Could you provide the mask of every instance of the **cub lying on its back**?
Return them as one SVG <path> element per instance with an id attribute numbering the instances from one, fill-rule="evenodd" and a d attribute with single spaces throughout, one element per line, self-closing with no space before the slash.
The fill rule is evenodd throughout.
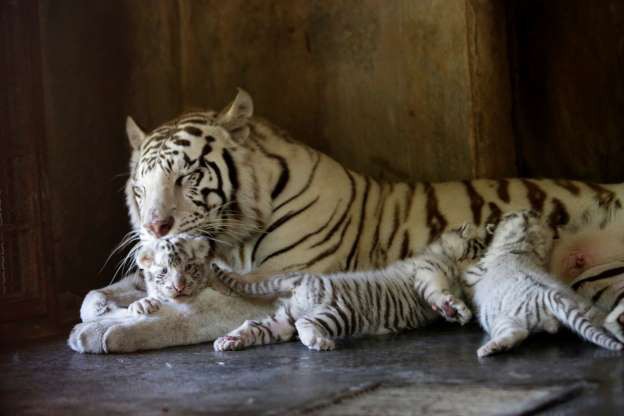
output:
<path id="1" fill-rule="evenodd" d="M 524 340 L 531 333 L 543 330 L 552 333 L 557 331 L 561 322 L 586 339 L 602 347 L 614 350 L 622 350 L 622 345 L 612 339 L 587 319 L 584 310 L 588 308 L 580 304 L 581 300 L 569 288 L 554 280 L 544 269 L 552 247 L 553 230 L 539 221 L 539 215 L 533 211 L 525 210 L 504 215 L 495 231 L 493 239 L 484 256 L 478 263 L 467 270 L 462 277 L 464 288 L 471 298 L 479 320 L 484 329 L 489 333 L 492 339 L 476 351 L 479 357 L 510 349 Z"/>
<path id="2" fill-rule="evenodd" d="M 331 337 L 371 334 L 382 334 L 420 327 L 434 320 L 440 314 L 450 321 L 457 321 L 463 324 L 471 319 L 472 314 L 460 298 L 458 262 L 477 258 L 482 252 L 483 244 L 476 236 L 475 229 L 469 225 L 445 233 L 418 256 L 397 262 L 381 270 L 366 272 L 349 272 L 326 275 L 296 272 L 276 276 L 258 283 L 247 283 L 238 275 L 215 268 L 216 275 L 226 285 L 239 294 L 249 296 L 263 296 L 279 294 L 286 297 L 275 315 L 260 321 L 247 321 L 237 329 L 215 341 L 214 347 L 217 351 L 242 349 L 252 345 L 267 344 L 291 340 L 297 330 L 301 342 L 312 350 L 330 350 L 336 347 Z"/>
<path id="3" fill-rule="evenodd" d="M 174 238 L 145 243 L 138 253 L 136 261 L 145 277 L 147 296 L 132 303 L 129 307 L 129 311 L 135 314 L 149 314 L 159 309 L 162 301 L 184 302 L 190 300 L 202 290 L 211 286 L 209 262 L 210 247 L 208 241 L 198 238 Z"/>

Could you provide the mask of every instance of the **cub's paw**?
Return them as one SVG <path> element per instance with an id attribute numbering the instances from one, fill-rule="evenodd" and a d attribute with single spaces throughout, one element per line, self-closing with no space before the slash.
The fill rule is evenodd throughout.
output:
<path id="1" fill-rule="evenodd" d="M 235 351 L 244 349 L 245 347 L 242 337 L 236 336 L 232 336 L 226 335 L 215 340 L 213 345 L 214 351 Z"/>
<path id="2" fill-rule="evenodd" d="M 141 315 L 150 314 L 160 309 L 161 303 L 159 299 L 147 297 L 138 300 L 132 303 L 128 308 L 129 312 L 135 315 Z"/>
<path id="3" fill-rule="evenodd" d="M 80 313 L 81 320 L 84 322 L 92 321 L 97 319 L 117 308 L 117 307 L 114 303 L 109 301 L 104 293 L 96 290 L 91 290 L 85 297 L 81 306 Z"/>
<path id="4" fill-rule="evenodd" d="M 510 345 L 504 342 L 496 341 L 492 340 L 480 347 L 477 351 L 477 355 L 479 358 L 491 355 L 509 350 L 511 347 Z"/>
<path id="5" fill-rule="evenodd" d="M 305 344 L 310 350 L 319 351 L 329 351 L 335 349 L 335 342 L 329 338 L 321 337 L 315 337 L 310 343 Z"/>
<path id="6" fill-rule="evenodd" d="M 437 301 L 432 304 L 432 309 L 437 312 L 446 320 L 450 322 L 459 322 L 462 326 L 472 319 L 472 313 L 471 311 L 462 300 L 450 294 L 445 294 Z"/>

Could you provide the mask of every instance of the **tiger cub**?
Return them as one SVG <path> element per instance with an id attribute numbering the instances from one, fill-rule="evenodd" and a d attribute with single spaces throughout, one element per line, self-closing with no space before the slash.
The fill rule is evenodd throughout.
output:
<path id="1" fill-rule="evenodd" d="M 136 260 L 137 265 L 144 273 L 147 296 L 132 303 L 128 308 L 131 313 L 136 315 L 151 314 L 159 309 L 163 301 L 183 302 L 189 300 L 205 288 L 211 286 L 209 266 L 209 259 L 210 247 L 208 241 L 198 238 L 175 238 L 144 243 L 138 253 Z"/>
<path id="2" fill-rule="evenodd" d="M 463 273 L 462 278 L 465 292 L 472 298 L 472 303 L 481 324 L 491 337 L 490 341 L 478 349 L 477 355 L 481 357 L 512 348 L 522 342 L 529 334 L 543 330 L 554 334 L 562 323 L 587 340 L 605 348 L 616 350 L 622 349 L 622 344 L 613 340 L 587 319 L 585 312 L 586 308 L 573 291 L 554 280 L 544 269 L 551 250 L 554 236 L 553 230 L 539 221 L 539 214 L 529 209 L 504 215 L 497 227 L 491 242 L 482 259 Z"/>
<path id="3" fill-rule="evenodd" d="M 282 304 L 274 315 L 259 321 L 247 321 L 238 328 L 215 341 L 214 347 L 216 351 L 239 350 L 254 345 L 277 343 L 292 339 L 296 330 L 302 343 L 312 350 L 331 350 L 336 347 L 332 337 L 372 334 L 383 334 L 421 327 L 442 315 L 445 319 L 463 324 L 471 320 L 472 314 L 461 299 L 461 288 L 459 284 L 459 262 L 475 259 L 481 255 L 484 247 L 473 226 L 466 225 L 445 233 L 415 257 L 396 262 L 381 270 L 365 272 L 348 272 L 324 275 L 301 272 L 291 272 L 256 283 L 248 283 L 239 275 L 213 267 L 217 277 L 234 291 L 244 296 L 262 296 L 277 295 L 282 296 Z"/>

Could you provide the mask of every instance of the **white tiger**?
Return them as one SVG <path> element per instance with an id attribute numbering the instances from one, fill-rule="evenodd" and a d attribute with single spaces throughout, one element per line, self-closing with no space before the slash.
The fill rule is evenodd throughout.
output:
<path id="1" fill-rule="evenodd" d="M 491 335 L 491 340 L 477 350 L 479 358 L 510 349 L 519 344 L 532 333 L 542 331 L 557 333 L 561 322 L 587 340 L 608 349 L 621 350 L 622 344 L 612 339 L 590 321 L 588 312 L 589 306 L 579 299 L 571 289 L 556 281 L 544 270 L 551 252 L 554 234 L 552 229 L 541 223 L 538 213 L 529 210 L 504 214 L 497 228 L 491 243 L 482 259 L 463 274 L 464 285 L 482 327 Z"/>
<path id="2" fill-rule="evenodd" d="M 216 276 L 229 288 L 244 296 L 281 296 L 281 304 L 276 313 L 262 320 L 249 320 L 233 331 L 215 341 L 214 348 L 218 351 L 243 349 L 250 346 L 289 341 L 297 333 L 302 343 L 312 350 L 331 350 L 336 347 L 332 337 L 364 335 L 377 335 L 422 327 L 432 322 L 440 315 L 449 321 L 465 324 L 472 318 L 472 313 L 463 301 L 460 280 L 460 264 L 471 262 L 483 254 L 484 245 L 473 226 L 467 225 L 445 232 L 416 256 L 395 262 L 380 270 L 355 272 L 346 272 L 324 275 L 302 272 L 294 272 L 273 276 L 266 280 L 250 283 L 238 274 L 215 268 Z"/>
<path id="3" fill-rule="evenodd" d="M 211 111 L 187 114 L 146 134 L 128 117 L 127 132 L 133 149 L 126 195 L 133 230 L 144 241 L 186 233 L 198 234 L 212 240 L 216 256 L 240 274 L 255 271 L 266 273 L 305 270 L 322 273 L 379 268 L 412 255 L 446 229 L 468 222 L 478 225 L 496 221 L 502 213 L 532 207 L 553 224 L 564 224 L 590 210 L 602 218 L 599 228 L 576 241 L 574 235 L 565 243 L 574 247 L 575 253 L 565 250 L 556 256 L 552 268 L 559 276 L 567 276 L 570 268 L 591 266 L 624 253 L 622 203 L 624 185 L 600 185 L 569 181 L 515 179 L 483 180 L 440 183 L 387 183 L 352 172 L 327 156 L 291 139 L 285 132 L 265 121 L 252 116 L 253 104 L 250 96 L 241 90 L 231 104 L 219 113 Z M 140 278 L 134 273 L 115 284 L 88 294 L 81 309 L 82 322 L 70 334 L 70 347 L 82 352 L 127 351 L 209 341 L 230 331 L 241 321 L 269 311 L 271 305 L 259 306 L 244 299 L 213 294 L 201 312 L 186 314 L 185 325 L 174 325 L 180 316 L 146 319 L 133 317 L 115 318 L 108 314 L 112 309 L 125 307 L 145 296 Z M 588 260 L 569 262 L 572 256 Z M 164 327 L 174 332 L 163 336 Z"/>

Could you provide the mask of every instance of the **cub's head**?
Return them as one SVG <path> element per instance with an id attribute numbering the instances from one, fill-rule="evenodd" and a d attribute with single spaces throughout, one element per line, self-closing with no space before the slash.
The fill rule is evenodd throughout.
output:
<path id="1" fill-rule="evenodd" d="M 202 239 L 192 238 L 194 239 L 173 238 L 154 241 L 143 244 L 136 257 L 137 266 L 143 270 L 149 295 L 160 298 L 171 299 L 192 297 L 208 286 L 210 273 L 209 266 L 210 246 L 209 242 Z"/>
<path id="2" fill-rule="evenodd" d="M 130 165 L 131 175 L 126 186 L 126 199 L 134 229 L 140 231 L 141 240 L 158 239 L 183 233 L 213 237 L 222 234 L 244 238 L 251 230 L 250 224 L 258 223 L 263 210 L 249 204 L 251 200 L 258 200 L 249 189 L 257 189 L 253 182 L 256 177 L 248 160 L 251 153 L 249 148 L 250 122 L 253 112 L 252 98 L 245 92 L 241 89 L 232 103 L 219 113 L 211 111 L 187 114 L 146 134 L 139 127 L 131 118 L 127 118 L 127 133 L 133 152 Z"/>
<path id="3" fill-rule="evenodd" d="M 463 224 L 463 225 L 453 228 L 441 234 L 437 242 L 445 252 L 451 253 L 454 258 L 461 262 L 478 258 L 482 254 L 484 247 L 483 239 L 480 236 L 477 227 L 471 224 Z"/>
<path id="4" fill-rule="evenodd" d="M 538 212 L 531 210 L 520 210 L 503 215 L 495 229 L 493 238 L 490 247 L 493 249 L 512 250 L 518 247 L 529 248 L 542 259 L 546 258 L 552 246 L 555 235 L 553 229 L 542 221 Z"/>

